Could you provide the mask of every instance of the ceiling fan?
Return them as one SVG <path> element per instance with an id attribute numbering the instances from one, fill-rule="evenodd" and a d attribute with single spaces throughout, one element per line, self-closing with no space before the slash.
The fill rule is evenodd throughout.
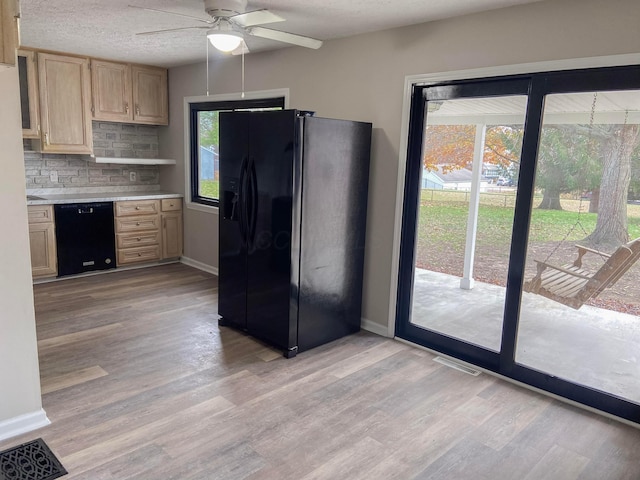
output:
<path id="1" fill-rule="evenodd" d="M 206 20 L 193 16 L 151 8 L 129 5 L 129 7 L 190 18 L 206 24 L 138 33 L 137 35 L 150 35 L 192 29 L 207 29 L 207 36 L 213 46 L 222 52 L 245 53 L 249 51 L 245 42 L 246 37 L 253 36 L 273 40 L 309 48 L 317 49 L 322 45 L 322 41 L 304 36 L 261 27 L 260 25 L 284 21 L 285 19 L 265 9 L 250 11 L 245 13 L 247 0 L 204 0 L 205 11 L 210 15 L 212 19 Z"/>

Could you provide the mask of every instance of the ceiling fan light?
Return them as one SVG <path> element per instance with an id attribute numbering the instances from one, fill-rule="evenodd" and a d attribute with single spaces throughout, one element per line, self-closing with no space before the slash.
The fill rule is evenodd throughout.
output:
<path id="1" fill-rule="evenodd" d="M 223 52 L 227 53 L 232 51 L 239 47 L 242 42 L 242 36 L 233 32 L 228 32 L 224 33 L 209 33 L 207 36 L 212 45 L 217 49 Z"/>

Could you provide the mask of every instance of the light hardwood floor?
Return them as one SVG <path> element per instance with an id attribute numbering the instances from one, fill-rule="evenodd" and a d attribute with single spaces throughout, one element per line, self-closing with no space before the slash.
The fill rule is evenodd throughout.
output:
<path id="1" fill-rule="evenodd" d="M 233 330 L 217 327 L 217 278 L 180 264 L 163 266 L 35 285 L 35 296 L 44 407 L 53 425 L 1 443 L 0 450 L 42 436 L 70 472 L 69 479 L 201 479 L 378 479 L 499 480 L 640 479 L 640 430 L 544 397 L 484 374 L 476 378 L 436 363 L 427 352 L 364 331 L 285 360 L 279 352 Z"/>

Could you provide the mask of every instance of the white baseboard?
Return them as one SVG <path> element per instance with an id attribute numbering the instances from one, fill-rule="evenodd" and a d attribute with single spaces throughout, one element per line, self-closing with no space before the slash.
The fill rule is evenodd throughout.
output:
<path id="1" fill-rule="evenodd" d="M 38 410 L 38 411 L 22 415 L 0 422 L 0 441 L 2 441 L 46 426 L 51 423 L 43 409 Z"/>
<path id="2" fill-rule="evenodd" d="M 380 324 L 372 321 L 362 317 L 361 322 L 361 328 L 368 331 L 381 336 L 391 338 L 392 336 L 389 332 L 387 326 L 380 325 Z"/>
<path id="3" fill-rule="evenodd" d="M 218 276 L 218 268 L 209 265 L 192 259 L 184 256 L 180 257 L 180 262 L 184 264 L 198 269 L 212 274 Z"/>

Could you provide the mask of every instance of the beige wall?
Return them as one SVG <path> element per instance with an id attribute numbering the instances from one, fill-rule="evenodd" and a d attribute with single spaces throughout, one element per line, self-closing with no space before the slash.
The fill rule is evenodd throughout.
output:
<path id="1" fill-rule="evenodd" d="M 392 250 L 404 80 L 407 75 L 640 52 L 640 37 L 637 21 L 640 16 L 640 3 L 636 0 L 554 0 L 331 41 L 316 51 L 294 47 L 246 56 L 246 90 L 290 88 L 290 107 L 316 111 L 321 116 L 370 121 L 374 126 L 366 254 L 363 317 L 382 326 L 387 327 L 392 267 Z M 205 95 L 205 66 L 200 64 L 172 69 L 170 73 L 170 126 L 161 133 L 161 155 L 179 159 L 171 174 L 160 173 L 163 187 L 184 191 L 184 176 L 181 162 L 184 156 L 183 96 Z M 185 215 L 185 256 L 217 267 L 217 216 L 188 210 Z M 211 94 L 237 92 L 240 88 L 240 57 L 228 57 L 210 65 Z"/>
<path id="2" fill-rule="evenodd" d="M 0 157 L 2 172 L 0 179 L 0 223 L 3 227 L 0 255 L 0 438 L 4 436 L 3 428 L 7 428 L 7 420 L 40 411 L 41 404 L 39 374 L 30 262 L 25 183 L 25 173 L 22 148 L 17 68 L 0 69 Z"/>

